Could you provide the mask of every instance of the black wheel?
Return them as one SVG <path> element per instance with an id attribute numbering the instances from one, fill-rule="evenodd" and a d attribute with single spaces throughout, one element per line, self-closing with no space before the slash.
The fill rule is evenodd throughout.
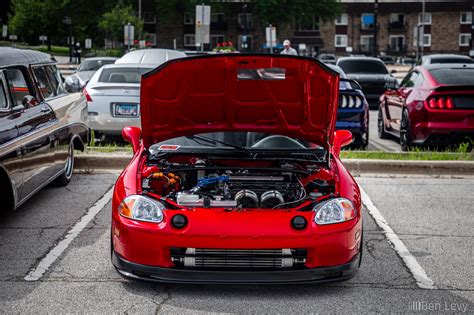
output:
<path id="1" fill-rule="evenodd" d="M 67 186 L 70 181 L 72 177 L 74 166 L 74 148 L 72 142 L 69 146 L 68 151 L 68 155 L 64 169 L 64 171 L 59 177 L 55 179 L 54 184 L 57 186 Z"/>
<path id="2" fill-rule="evenodd" d="M 378 133 L 379 138 L 384 139 L 388 139 L 389 135 L 387 134 L 385 130 L 383 116 L 381 108 L 379 108 L 378 113 L 378 119 L 377 123 Z"/>
<path id="3" fill-rule="evenodd" d="M 404 151 L 409 151 L 412 146 L 412 139 L 410 131 L 410 124 L 409 115 L 407 111 L 408 110 L 404 110 L 402 116 L 402 118 L 400 128 L 400 140 L 401 150 Z"/>

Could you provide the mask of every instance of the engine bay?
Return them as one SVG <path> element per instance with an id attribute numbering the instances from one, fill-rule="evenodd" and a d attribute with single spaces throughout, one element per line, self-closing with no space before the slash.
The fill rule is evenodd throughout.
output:
<path id="1" fill-rule="evenodd" d="M 322 166 L 308 161 L 298 162 L 281 159 L 260 159 L 251 161 L 230 159 L 211 158 L 184 154 L 148 163 L 142 170 L 142 179 L 141 183 L 143 192 L 158 195 L 171 201 L 182 207 L 191 208 L 201 208 L 252 209 L 258 208 L 273 209 L 294 207 L 308 200 L 319 200 L 334 196 L 335 188 L 333 177 L 331 172 Z"/>

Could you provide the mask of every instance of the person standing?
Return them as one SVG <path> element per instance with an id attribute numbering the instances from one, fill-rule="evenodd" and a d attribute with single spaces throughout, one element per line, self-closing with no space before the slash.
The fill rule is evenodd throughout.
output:
<path id="1" fill-rule="evenodd" d="M 290 40 L 287 39 L 283 41 L 284 48 L 281 52 L 281 54 L 288 55 L 293 55 L 297 56 L 298 55 L 297 51 L 293 48 L 292 49 Z"/>

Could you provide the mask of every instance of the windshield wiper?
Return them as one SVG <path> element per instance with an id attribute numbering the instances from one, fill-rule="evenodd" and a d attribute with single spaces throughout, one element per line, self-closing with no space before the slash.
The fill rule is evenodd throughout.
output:
<path id="1" fill-rule="evenodd" d="M 186 138 L 190 139 L 195 141 L 198 140 L 212 144 L 216 145 L 217 144 L 221 144 L 225 146 L 233 148 L 242 152 L 248 153 L 250 155 L 254 154 L 248 149 L 247 148 L 232 144 L 227 142 L 214 139 L 203 136 L 197 135 L 193 135 L 191 136 L 186 136 Z"/>

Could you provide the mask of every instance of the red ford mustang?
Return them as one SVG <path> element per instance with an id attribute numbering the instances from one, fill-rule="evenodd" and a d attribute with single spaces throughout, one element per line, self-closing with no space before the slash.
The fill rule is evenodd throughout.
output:
<path id="1" fill-rule="evenodd" d="M 339 159 L 340 148 L 352 141 L 351 133 L 344 130 L 334 132 L 338 103 L 339 77 L 336 73 L 314 59 L 286 56 L 242 55 L 222 55 L 179 59 L 168 62 L 142 77 L 141 94 L 142 130 L 136 127 L 125 127 L 122 136 L 133 145 L 134 155 L 130 163 L 117 180 L 113 197 L 111 239 L 113 264 L 123 277 L 153 281 L 185 283 L 267 283 L 320 282 L 349 279 L 354 276 L 360 264 L 362 229 L 361 202 L 359 187 Z"/>
<path id="2" fill-rule="evenodd" d="M 390 134 L 400 137 L 401 150 L 407 151 L 413 145 L 443 146 L 456 144 L 466 141 L 471 143 L 474 139 L 474 64 L 431 64 L 433 65 L 420 66 L 408 73 L 399 86 L 389 87 L 380 99 L 380 106 L 378 116 L 378 133 L 380 138 L 386 138 Z"/>

